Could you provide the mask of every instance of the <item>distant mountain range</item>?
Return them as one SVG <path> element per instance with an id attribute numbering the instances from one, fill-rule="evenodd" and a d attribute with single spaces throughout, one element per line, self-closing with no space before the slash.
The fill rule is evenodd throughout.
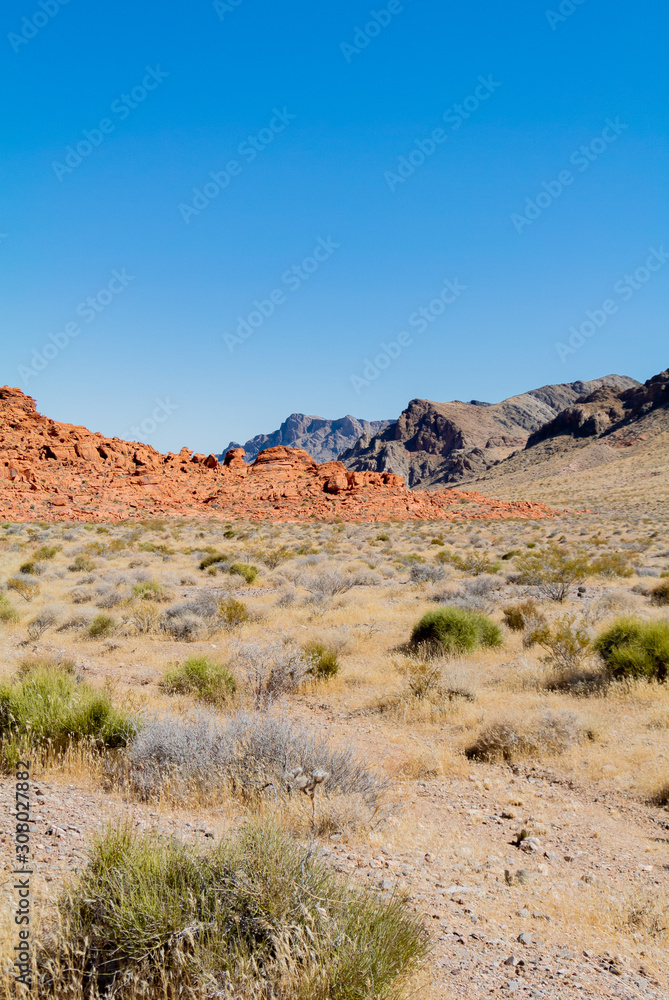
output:
<path id="1" fill-rule="evenodd" d="M 582 397 L 604 387 L 613 392 L 636 388 L 640 384 L 635 380 L 624 376 L 610 375 L 595 380 L 544 386 L 493 404 L 483 405 L 477 401 L 468 402 L 454 401 L 442 403 L 419 399 L 412 400 L 396 421 L 377 434 L 362 436 L 355 445 L 342 453 L 339 458 L 352 471 L 390 471 L 403 476 L 410 487 L 437 482 L 442 485 L 459 483 L 483 473 L 515 452 L 524 449 L 530 437 Z"/>
<path id="2" fill-rule="evenodd" d="M 232 441 L 219 458 L 223 459 L 227 451 L 233 448 L 244 447 L 246 461 L 251 463 L 263 449 L 282 445 L 305 450 L 319 463 L 336 460 L 342 452 L 352 447 L 363 435 L 374 436 L 390 424 L 391 420 L 368 421 L 350 416 L 329 420 L 322 417 L 293 413 L 281 425 L 279 429 L 269 434 L 260 434 L 241 445 Z"/>
<path id="3" fill-rule="evenodd" d="M 264 448 L 282 446 L 304 449 L 319 463 L 340 459 L 350 471 L 390 472 L 403 476 L 410 487 L 428 483 L 455 483 L 482 474 L 515 452 L 524 449 L 531 436 L 540 432 L 580 398 L 604 388 L 613 393 L 639 387 L 638 381 L 624 376 L 610 375 L 595 380 L 545 386 L 494 404 L 477 400 L 442 402 L 414 398 L 397 420 L 368 421 L 350 416 L 332 420 L 293 412 L 273 433 L 257 435 L 242 445 L 232 441 L 219 457 L 222 461 L 228 449 L 244 447 L 246 461 L 251 463 Z"/>

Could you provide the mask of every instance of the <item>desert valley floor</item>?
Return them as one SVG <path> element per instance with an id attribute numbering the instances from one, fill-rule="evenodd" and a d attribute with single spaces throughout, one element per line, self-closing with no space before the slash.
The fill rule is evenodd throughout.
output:
<path id="1" fill-rule="evenodd" d="M 65 665 L 79 683 L 104 692 L 116 708 L 149 729 L 172 726 L 177 745 L 191 725 L 191 747 L 207 755 L 201 715 L 219 725 L 252 718 L 263 697 L 249 659 L 305 653 L 317 667 L 264 703 L 259 714 L 307 739 L 321 739 L 317 768 L 339 751 L 355 756 L 358 779 L 337 786 L 327 777 L 313 795 L 286 796 L 268 771 L 271 788 L 249 798 L 206 762 L 184 776 L 185 756 L 173 760 L 170 783 L 153 770 L 150 745 L 125 764 L 77 743 L 59 755 L 35 752 L 32 760 L 35 934 L 49 934 L 58 897 L 84 867 L 94 838 L 108 825 L 126 821 L 137 834 L 155 829 L 206 848 L 259 813 L 313 848 L 326 867 L 385 898 L 401 895 L 429 934 L 428 952 L 404 984 L 407 994 L 431 998 L 529 997 L 556 1000 L 577 997 L 667 1000 L 669 917 L 669 688 L 664 682 L 606 679 L 591 641 L 621 616 L 665 622 L 669 547 L 668 514 L 629 504 L 600 511 L 489 520 L 262 523 L 257 521 L 166 517 L 111 523 L 6 521 L 0 528 L 2 678 L 11 688 L 44 664 Z M 424 615 L 444 607 L 484 616 L 498 627 L 498 642 L 434 657 L 409 646 L 413 628 Z M 559 549 L 580 555 L 588 571 L 569 578 L 564 602 L 529 580 L 527 569 Z M 9 888 L 14 780 L 3 776 L 0 836 Z M 10 896 L 1 915 L 4 990 L 14 996 L 10 970 L 14 933 Z M 205 684 L 181 668 L 196 659 L 213 670 Z M 134 766 L 152 776 L 149 791 Z"/>

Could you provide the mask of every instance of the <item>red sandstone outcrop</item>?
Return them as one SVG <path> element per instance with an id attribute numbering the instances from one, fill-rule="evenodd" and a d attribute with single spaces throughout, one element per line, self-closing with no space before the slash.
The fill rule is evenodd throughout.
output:
<path id="1" fill-rule="evenodd" d="M 549 517 L 554 514 L 544 504 L 494 502 L 477 493 L 454 490 L 425 492 L 408 490 L 401 476 L 385 472 L 351 472 L 339 460 L 319 464 L 304 450 L 279 446 L 263 450 L 251 465 L 245 462 L 243 448 L 230 449 L 221 465 L 215 456 L 192 452 L 187 447 L 165 456 L 146 444 L 105 437 L 79 426 L 55 422 L 37 412 L 35 401 L 16 388 L 4 387 L 0 389 L 0 517 L 6 520 L 112 521 L 150 515 L 197 516 L 285 521 L 314 519 L 376 521 L 415 519 L 433 520 Z"/>

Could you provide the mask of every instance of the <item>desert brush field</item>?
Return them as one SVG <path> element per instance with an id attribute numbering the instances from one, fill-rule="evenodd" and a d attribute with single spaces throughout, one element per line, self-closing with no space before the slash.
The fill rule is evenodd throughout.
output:
<path id="1" fill-rule="evenodd" d="M 669 925 L 669 542 L 666 515 L 625 510 L 608 514 L 574 513 L 543 520 L 275 524 L 178 518 L 104 524 L 4 523 L 0 528 L 0 707 L 3 810 L 0 831 L 7 891 L 0 920 L 3 995 L 48 998 L 334 998 L 398 997 L 667 998 Z M 14 791 L 23 760 L 30 764 L 32 986 L 17 985 L 15 978 Z"/>

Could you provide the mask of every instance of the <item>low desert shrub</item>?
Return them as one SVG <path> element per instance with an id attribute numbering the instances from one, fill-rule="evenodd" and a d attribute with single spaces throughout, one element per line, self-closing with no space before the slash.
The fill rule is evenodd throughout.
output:
<path id="1" fill-rule="evenodd" d="M 259 554 L 259 557 L 266 566 L 272 570 L 277 568 L 280 564 L 293 557 L 293 553 L 285 545 L 277 548 L 271 549 Z"/>
<path id="2" fill-rule="evenodd" d="M 230 566 L 229 573 L 232 575 L 240 576 L 249 584 L 254 583 L 258 576 L 259 571 L 257 567 L 253 565 L 241 563 L 234 563 Z"/>
<path id="3" fill-rule="evenodd" d="M 653 588 L 650 595 L 651 603 L 657 606 L 665 606 L 669 605 L 669 579 L 662 580 L 664 581 Z"/>
<path id="4" fill-rule="evenodd" d="M 506 761 L 510 762 L 527 757 L 541 757 L 546 754 L 560 754 L 575 744 L 592 737 L 574 713 L 566 711 L 548 712 L 535 724 L 525 722 L 520 724 L 501 722 L 490 724 L 480 734 L 475 742 L 464 751 L 469 759 L 490 762 Z"/>
<path id="5" fill-rule="evenodd" d="M 160 685 L 169 694 L 192 694 L 202 701 L 212 704 L 228 703 L 236 693 L 236 683 L 233 676 L 227 668 L 210 660 L 206 657 L 191 657 L 168 671 Z"/>
<path id="6" fill-rule="evenodd" d="M 630 563 L 629 557 L 621 552 L 604 552 L 591 561 L 589 567 L 590 572 L 594 574 L 610 578 L 627 578 L 632 576 L 634 571 Z"/>
<path id="7" fill-rule="evenodd" d="M 562 603 L 571 589 L 583 582 L 591 570 L 584 556 L 579 552 L 572 553 L 557 542 L 551 542 L 546 548 L 522 554 L 517 561 L 517 582 L 536 587 L 542 595 Z"/>
<path id="8" fill-rule="evenodd" d="M 7 589 L 12 590 L 20 596 L 27 602 L 31 602 L 36 597 L 39 592 L 39 585 L 35 582 L 26 577 L 18 575 L 9 579 L 6 584 Z"/>
<path id="9" fill-rule="evenodd" d="M 669 621 L 644 621 L 633 618 L 620 618 L 597 637 L 594 647 L 601 657 L 610 676 L 616 679 L 629 678 L 644 678 L 648 680 L 666 681 L 669 670 Z"/>
<path id="10" fill-rule="evenodd" d="M 435 652 L 450 655 L 469 653 L 480 647 L 497 647 L 502 645 L 503 639 L 501 628 L 486 615 L 452 606 L 428 612 L 414 627 L 410 642 L 411 647 L 433 648 Z"/>
<path id="11" fill-rule="evenodd" d="M 69 744 L 86 739 L 99 748 L 115 748 L 124 746 L 136 732 L 136 725 L 130 717 L 114 707 L 107 693 L 97 691 L 77 680 L 68 666 L 49 660 L 27 662 L 12 681 L 0 684 L 0 720 L 1 760 L 7 767 L 24 754 L 43 748 L 52 753 L 62 752 Z"/>
<path id="12" fill-rule="evenodd" d="M 461 571 L 473 576 L 484 574 L 496 574 L 501 569 L 501 563 L 485 553 L 472 550 L 463 556 L 449 550 L 444 550 L 437 553 L 436 560 L 441 563 L 446 563 Z"/>
<path id="13" fill-rule="evenodd" d="M 201 560 L 199 567 L 201 570 L 205 570 L 222 562 L 229 562 L 229 556 L 216 552 L 211 552 Z"/>
<path id="14" fill-rule="evenodd" d="M 32 559 L 22 564 L 19 568 L 19 573 L 26 575 L 40 575 L 42 571 L 41 564 Z"/>
<path id="15" fill-rule="evenodd" d="M 649 801 L 653 805 L 666 808 L 669 807 L 669 781 L 665 781 L 659 785 L 654 793 L 650 797 Z"/>
<path id="16" fill-rule="evenodd" d="M 5 595 L 0 593 L 0 623 L 8 623 L 17 621 L 19 617 L 18 613 Z"/>
<path id="17" fill-rule="evenodd" d="M 28 622 L 27 629 L 29 639 L 34 641 L 37 640 L 56 624 L 57 618 L 56 613 L 49 609 L 45 609 Z"/>
<path id="18" fill-rule="evenodd" d="M 332 678 L 340 672 L 341 667 L 337 649 L 316 640 L 307 644 L 303 649 L 305 656 L 312 662 L 307 673 L 315 679 L 322 680 Z"/>
<path id="19" fill-rule="evenodd" d="M 522 631 L 530 625 L 533 626 L 539 623 L 539 617 L 545 622 L 545 617 L 535 602 L 531 597 L 523 601 L 509 605 L 503 608 L 504 621 L 508 628 L 514 631 Z"/>
<path id="20" fill-rule="evenodd" d="M 228 629 L 233 629 L 242 625 L 249 621 L 250 617 L 249 611 L 244 603 L 234 598 L 229 598 L 220 602 L 219 607 L 219 618 L 224 627 Z"/>
<path id="21" fill-rule="evenodd" d="M 558 671 L 574 671 L 579 667 L 586 656 L 590 654 L 591 642 L 588 632 L 572 613 L 560 617 L 550 624 L 545 622 L 527 630 L 525 646 L 538 645 L 547 651 L 544 660 Z"/>
<path id="22" fill-rule="evenodd" d="M 311 595 L 311 599 L 317 603 L 342 595 L 352 589 L 356 584 L 351 574 L 345 574 L 336 568 L 322 571 L 318 573 L 300 578 L 299 582 Z"/>
<path id="23" fill-rule="evenodd" d="M 240 642 L 236 644 L 230 665 L 235 671 L 246 678 L 246 684 L 256 709 L 268 708 L 277 699 L 296 690 L 310 671 L 312 664 L 310 660 L 296 644 L 277 640 L 269 643 L 253 642 Z"/>
<path id="24" fill-rule="evenodd" d="M 71 564 L 67 567 L 70 572 L 90 572 L 95 568 L 95 564 L 89 555 L 83 553 L 76 556 Z"/>
<path id="25" fill-rule="evenodd" d="M 113 634 L 117 627 L 117 623 L 113 617 L 105 614 L 99 614 L 94 617 L 88 629 L 88 633 L 91 638 L 105 638 Z"/>
<path id="26" fill-rule="evenodd" d="M 410 569 L 410 578 L 413 583 L 435 583 L 444 579 L 445 573 L 443 566 L 414 563 Z"/>
<path id="27" fill-rule="evenodd" d="M 36 550 L 33 557 L 37 562 L 52 560 L 62 550 L 62 546 L 57 545 L 55 546 L 44 545 Z"/>
<path id="28" fill-rule="evenodd" d="M 301 725 L 265 712 L 239 712 L 224 719 L 203 710 L 185 718 L 170 717 L 148 720 L 127 749 L 132 783 L 143 797 L 152 797 L 168 789 L 174 794 L 189 795 L 193 789 L 218 795 L 224 790 L 250 800 L 265 796 L 289 798 L 291 776 L 299 772 L 309 775 L 317 771 L 328 773 L 322 785 L 323 796 L 354 795 L 360 797 L 369 818 L 379 805 L 387 784 L 350 751 L 335 749 L 319 734 Z"/>
<path id="29" fill-rule="evenodd" d="M 139 582 L 133 586 L 132 593 L 135 598 L 146 600 L 161 601 L 165 599 L 163 589 L 158 581 L 154 580 L 145 580 Z"/>
<path id="30" fill-rule="evenodd" d="M 138 835 L 128 827 L 110 830 L 95 844 L 90 862 L 58 902 L 58 929 L 38 956 L 40 997 L 111 995 L 121 1000 L 142 996 L 189 997 L 219 996 L 291 998 L 295 1000 L 354 1000 L 392 996 L 427 953 L 427 936 L 418 917 L 410 914 L 397 893 L 384 898 L 368 889 L 354 888 L 319 860 L 313 847 L 302 847 L 275 825 L 254 821 L 207 851 L 153 834 Z"/>
<path id="31" fill-rule="evenodd" d="M 436 704 L 453 702 L 458 700 L 475 701 L 476 695 L 462 671 L 449 660 L 445 658 L 418 655 L 404 658 L 396 663 L 398 671 L 405 677 L 409 696 L 413 699 L 422 700 L 429 700 Z M 382 702 L 382 710 L 392 703 L 392 699 Z"/>

